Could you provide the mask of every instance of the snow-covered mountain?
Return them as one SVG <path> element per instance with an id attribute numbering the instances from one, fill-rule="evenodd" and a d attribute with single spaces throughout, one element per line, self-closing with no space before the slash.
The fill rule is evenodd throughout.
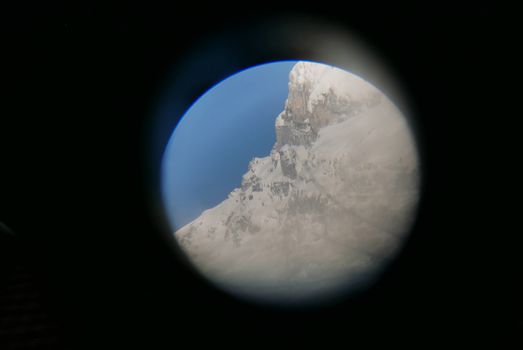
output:
<path id="1" fill-rule="evenodd" d="M 197 269 L 212 281 L 232 293 L 251 298 L 277 302 L 300 301 L 320 298 L 345 289 L 363 285 L 374 277 L 398 249 L 411 224 L 418 199 L 419 176 L 417 151 L 406 120 L 391 102 L 378 90 L 360 78 L 337 68 L 310 62 L 298 62 L 289 75 L 289 93 L 284 109 L 275 121 L 276 143 L 267 157 L 253 159 L 243 177 L 241 186 L 230 193 L 227 199 L 215 207 L 205 211 L 195 220 L 177 231 L 175 237 Z"/>

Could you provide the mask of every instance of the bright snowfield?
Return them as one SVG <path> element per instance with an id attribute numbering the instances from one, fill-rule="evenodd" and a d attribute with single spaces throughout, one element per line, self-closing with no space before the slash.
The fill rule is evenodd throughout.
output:
<path id="1" fill-rule="evenodd" d="M 215 207 L 205 211 L 195 220 L 178 230 L 174 235 L 190 260 L 201 273 L 222 288 L 236 295 L 256 300 L 280 303 L 295 303 L 324 300 L 333 295 L 361 288 L 374 279 L 398 250 L 412 223 L 419 195 L 418 157 L 414 141 L 406 120 L 386 96 L 362 79 L 343 70 L 312 62 L 298 62 L 289 75 L 289 94 L 283 111 L 275 119 L 276 142 L 269 156 L 253 159 L 243 177 L 241 186 L 230 193 L 227 199 Z"/>

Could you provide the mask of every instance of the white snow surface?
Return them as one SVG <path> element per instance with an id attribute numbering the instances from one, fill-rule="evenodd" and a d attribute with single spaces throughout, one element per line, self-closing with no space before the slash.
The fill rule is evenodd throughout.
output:
<path id="1" fill-rule="evenodd" d="M 220 287 L 239 296 L 256 300 L 283 303 L 318 301 L 340 293 L 359 289 L 375 279 L 399 249 L 413 221 L 419 195 L 419 163 L 415 144 L 406 119 L 387 97 L 362 79 L 343 70 L 311 62 L 298 62 L 291 71 L 289 78 L 289 94 L 284 110 L 275 120 L 276 142 L 269 156 L 253 159 L 242 179 L 241 187 L 236 189 L 220 204 L 203 212 L 199 217 L 176 232 L 176 239 L 196 269 Z"/>

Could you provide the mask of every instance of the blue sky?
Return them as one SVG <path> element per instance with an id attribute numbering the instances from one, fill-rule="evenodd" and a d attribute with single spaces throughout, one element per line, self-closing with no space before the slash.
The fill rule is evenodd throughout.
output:
<path id="1" fill-rule="evenodd" d="M 240 186 L 242 175 L 246 172 L 249 161 L 256 156 L 260 157 L 268 155 L 275 141 L 274 121 L 278 114 L 283 110 L 288 91 L 288 78 L 295 61 L 285 61 L 256 66 L 240 72 L 222 81 L 210 89 L 191 106 L 176 127 L 165 150 L 162 165 L 162 194 L 171 225 L 176 229 L 188 223 L 200 215 L 202 211 L 215 206 L 225 199 L 233 189 Z"/>

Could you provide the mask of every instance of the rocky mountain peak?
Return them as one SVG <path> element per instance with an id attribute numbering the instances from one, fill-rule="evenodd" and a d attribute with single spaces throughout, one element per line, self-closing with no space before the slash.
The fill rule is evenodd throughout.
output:
<path id="1" fill-rule="evenodd" d="M 325 65 L 308 62 L 299 62 L 294 66 L 289 75 L 289 91 L 284 110 L 277 118 L 275 124 L 277 141 L 275 147 L 278 151 L 284 144 L 308 146 L 316 140 L 319 130 L 324 126 L 340 122 L 359 113 L 365 108 L 379 103 L 381 93 L 367 84 L 362 84 L 363 80 L 355 76 L 348 77 L 342 70 Z"/>
<path id="2" fill-rule="evenodd" d="M 270 300 L 300 300 L 311 299 L 357 285 L 377 271 L 396 251 L 410 223 L 418 198 L 417 153 L 405 119 L 387 98 L 365 81 L 342 70 L 311 62 L 298 62 L 289 74 L 289 94 L 284 109 L 276 119 L 275 125 L 277 140 L 269 155 L 261 158 L 253 158 L 243 176 L 241 186 L 230 193 L 227 199 L 176 232 L 178 242 L 195 266 L 219 285 L 237 294 Z"/>

